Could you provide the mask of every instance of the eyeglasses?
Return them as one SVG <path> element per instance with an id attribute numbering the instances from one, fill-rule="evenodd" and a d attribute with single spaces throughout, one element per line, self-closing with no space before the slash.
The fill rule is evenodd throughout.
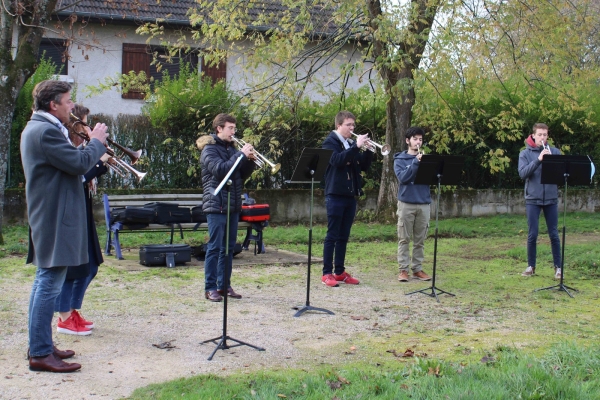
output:
<path id="1" fill-rule="evenodd" d="M 351 127 L 355 127 L 355 124 L 353 123 L 346 123 L 348 124 L 343 124 L 344 126 Z"/>

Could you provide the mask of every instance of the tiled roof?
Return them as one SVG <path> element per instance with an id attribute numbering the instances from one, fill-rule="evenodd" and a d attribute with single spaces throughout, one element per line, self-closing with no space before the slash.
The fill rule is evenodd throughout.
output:
<path id="1" fill-rule="evenodd" d="M 56 7 L 59 15 L 66 16 L 74 13 L 82 17 L 105 20 L 122 21 L 155 22 L 158 17 L 172 24 L 189 24 L 188 12 L 190 8 L 198 6 L 194 0 L 150 0 L 58 0 Z M 251 30 L 265 30 L 271 27 L 260 22 L 261 16 L 268 15 L 275 16 L 268 19 L 272 21 L 277 21 L 277 16 L 281 14 L 285 9 L 278 0 L 247 0 L 248 9 L 248 24 Z M 331 10 L 316 9 L 311 13 L 317 33 L 323 33 L 333 30 L 333 25 L 329 20 Z"/>

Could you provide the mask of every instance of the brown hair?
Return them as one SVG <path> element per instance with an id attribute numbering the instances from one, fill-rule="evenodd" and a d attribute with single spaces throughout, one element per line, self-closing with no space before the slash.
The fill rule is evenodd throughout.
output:
<path id="1" fill-rule="evenodd" d="M 50 111 L 50 104 L 53 100 L 56 104 L 60 104 L 62 96 L 66 93 L 70 92 L 72 88 L 70 84 L 64 81 L 50 80 L 46 80 L 37 84 L 34 88 L 32 93 L 33 99 L 33 110 L 36 111 L 42 110 L 43 111 Z"/>
<path id="2" fill-rule="evenodd" d="M 351 119 L 355 121 L 356 121 L 356 118 L 351 112 L 347 111 L 339 111 L 335 118 L 335 125 L 336 129 L 340 124 L 341 126 L 346 119 Z"/>
<path id="3" fill-rule="evenodd" d="M 536 134 L 535 133 L 537 129 L 542 129 L 549 130 L 549 126 L 543 123 L 535 123 L 533 126 L 532 130 L 532 134 Z"/>
<path id="4" fill-rule="evenodd" d="M 74 132 L 79 132 L 84 131 L 84 125 L 78 121 L 74 121 L 72 117 L 67 125 L 69 132 L 69 137 L 72 142 L 77 146 L 78 146 L 83 142 L 83 138 L 82 138 Z M 89 115 L 90 111 L 88 108 L 80 104 L 75 104 L 72 114 L 78 118 L 82 120 L 85 116 Z"/>
<path id="5" fill-rule="evenodd" d="M 217 131 L 217 127 L 224 127 L 227 122 L 235 124 L 236 122 L 236 118 L 228 114 L 222 113 L 221 113 L 217 115 L 213 121 L 213 128 L 216 132 Z"/>

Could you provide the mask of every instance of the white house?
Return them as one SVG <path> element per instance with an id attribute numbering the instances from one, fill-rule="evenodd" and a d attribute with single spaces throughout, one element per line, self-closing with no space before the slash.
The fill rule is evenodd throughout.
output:
<path id="1" fill-rule="evenodd" d="M 50 57 L 62 67 L 61 78 L 73 83 L 76 88 L 77 100 L 91 109 L 93 113 L 116 114 L 139 114 L 144 101 L 142 94 L 131 92 L 123 95 L 116 89 L 89 97 L 88 86 L 96 86 L 108 77 L 115 77 L 121 73 L 144 71 L 158 79 L 163 75 L 150 65 L 153 53 L 165 51 L 156 40 L 146 44 L 147 37 L 135 33 L 138 26 L 146 22 L 155 22 L 157 18 L 163 18 L 167 27 L 165 31 L 174 33 L 183 27 L 189 27 L 188 9 L 197 5 L 193 0 L 164 1 L 148 0 L 127 1 L 123 0 L 58 0 L 55 18 L 48 27 L 41 48 Z M 231 55 L 226 62 L 217 67 L 207 67 L 197 55 L 187 56 L 189 62 L 198 66 L 199 71 L 215 79 L 226 79 L 228 88 L 243 95 L 256 79 L 255 75 L 245 73 L 242 68 L 245 56 L 243 51 L 238 54 Z M 316 100 L 325 99 L 326 94 L 319 91 L 318 87 L 326 86 L 332 94 L 338 95 L 342 84 L 349 88 L 357 88 L 363 84 L 358 81 L 359 71 L 346 82 L 339 78 L 338 64 L 358 60 L 359 54 L 348 56 L 352 51 L 348 51 L 339 55 L 312 80 L 305 94 Z M 254 11 L 260 13 L 267 9 L 281 9 L 280 2 L 273 0 L 260 2 L 262 8 Z M 174 74 L 180 69 L 177 63 L 164 67 Z M 347 45 L 348 50 L 352 50 L 352 45 Z"/>

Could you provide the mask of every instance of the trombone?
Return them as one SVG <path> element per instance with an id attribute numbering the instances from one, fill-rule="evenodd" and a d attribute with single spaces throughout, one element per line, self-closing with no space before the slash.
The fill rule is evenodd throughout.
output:
<path id="1" fill-rule="evenodd" d="M 368 150 L 374 152 L 378 151 L 374 148 L 379 148 L 382 155 L 385 156 L 389 154 L 391 150 L 391 146 L 388 144 L 381 145 L 369 139 L 368 138 L 366 142 Z M 357 137 L 360 135 L 358 135 L 353 132 L 352 131 L 352 135 L 353 135 Z"/>
<path id="2" fill-rule="evenodd" d="M 260 168 L 264 167 L 267 163 L 271 168 L 271 174 L 274 175 L 280 170 L 281 163 L 275 164 L 271 162 L 265 157 L 254 149 L 254 155 L 256 156 L 253 161 L 254 161 L 256 165 Z M 241 139 L 239 139 L 234 136 L 232 138 L 238 145 L 243 147 L 247 143 Z"/>
<path id="3" fill-rule="evenodd" d="M 122 177 L 124 177 L 124 170 L 132 174 L 141 182 L 147 173 L 138 171 L 132 167 L 139 159 L 142 152 L 141 150 L 135 151 L 118 144 L 109 138 L 107 138 L 107 142 L 119 149 L 130 158 L 132 164 L 129 164 L 120 158 L 116 156 L 114 150 L 113 150 L 107 146 L 106 153 L 111 157 L 115 164 L 107 163 L 106 165 Z M 91 140 L 88 134 L 84 132 L 79 132 L 73 129 L 73 132 L 88 142 Z M 72 119 L 74 119 L 76 123 L 79 123 L 91 129 L 89 125 L 71 113 L 70 115 Z"/>

